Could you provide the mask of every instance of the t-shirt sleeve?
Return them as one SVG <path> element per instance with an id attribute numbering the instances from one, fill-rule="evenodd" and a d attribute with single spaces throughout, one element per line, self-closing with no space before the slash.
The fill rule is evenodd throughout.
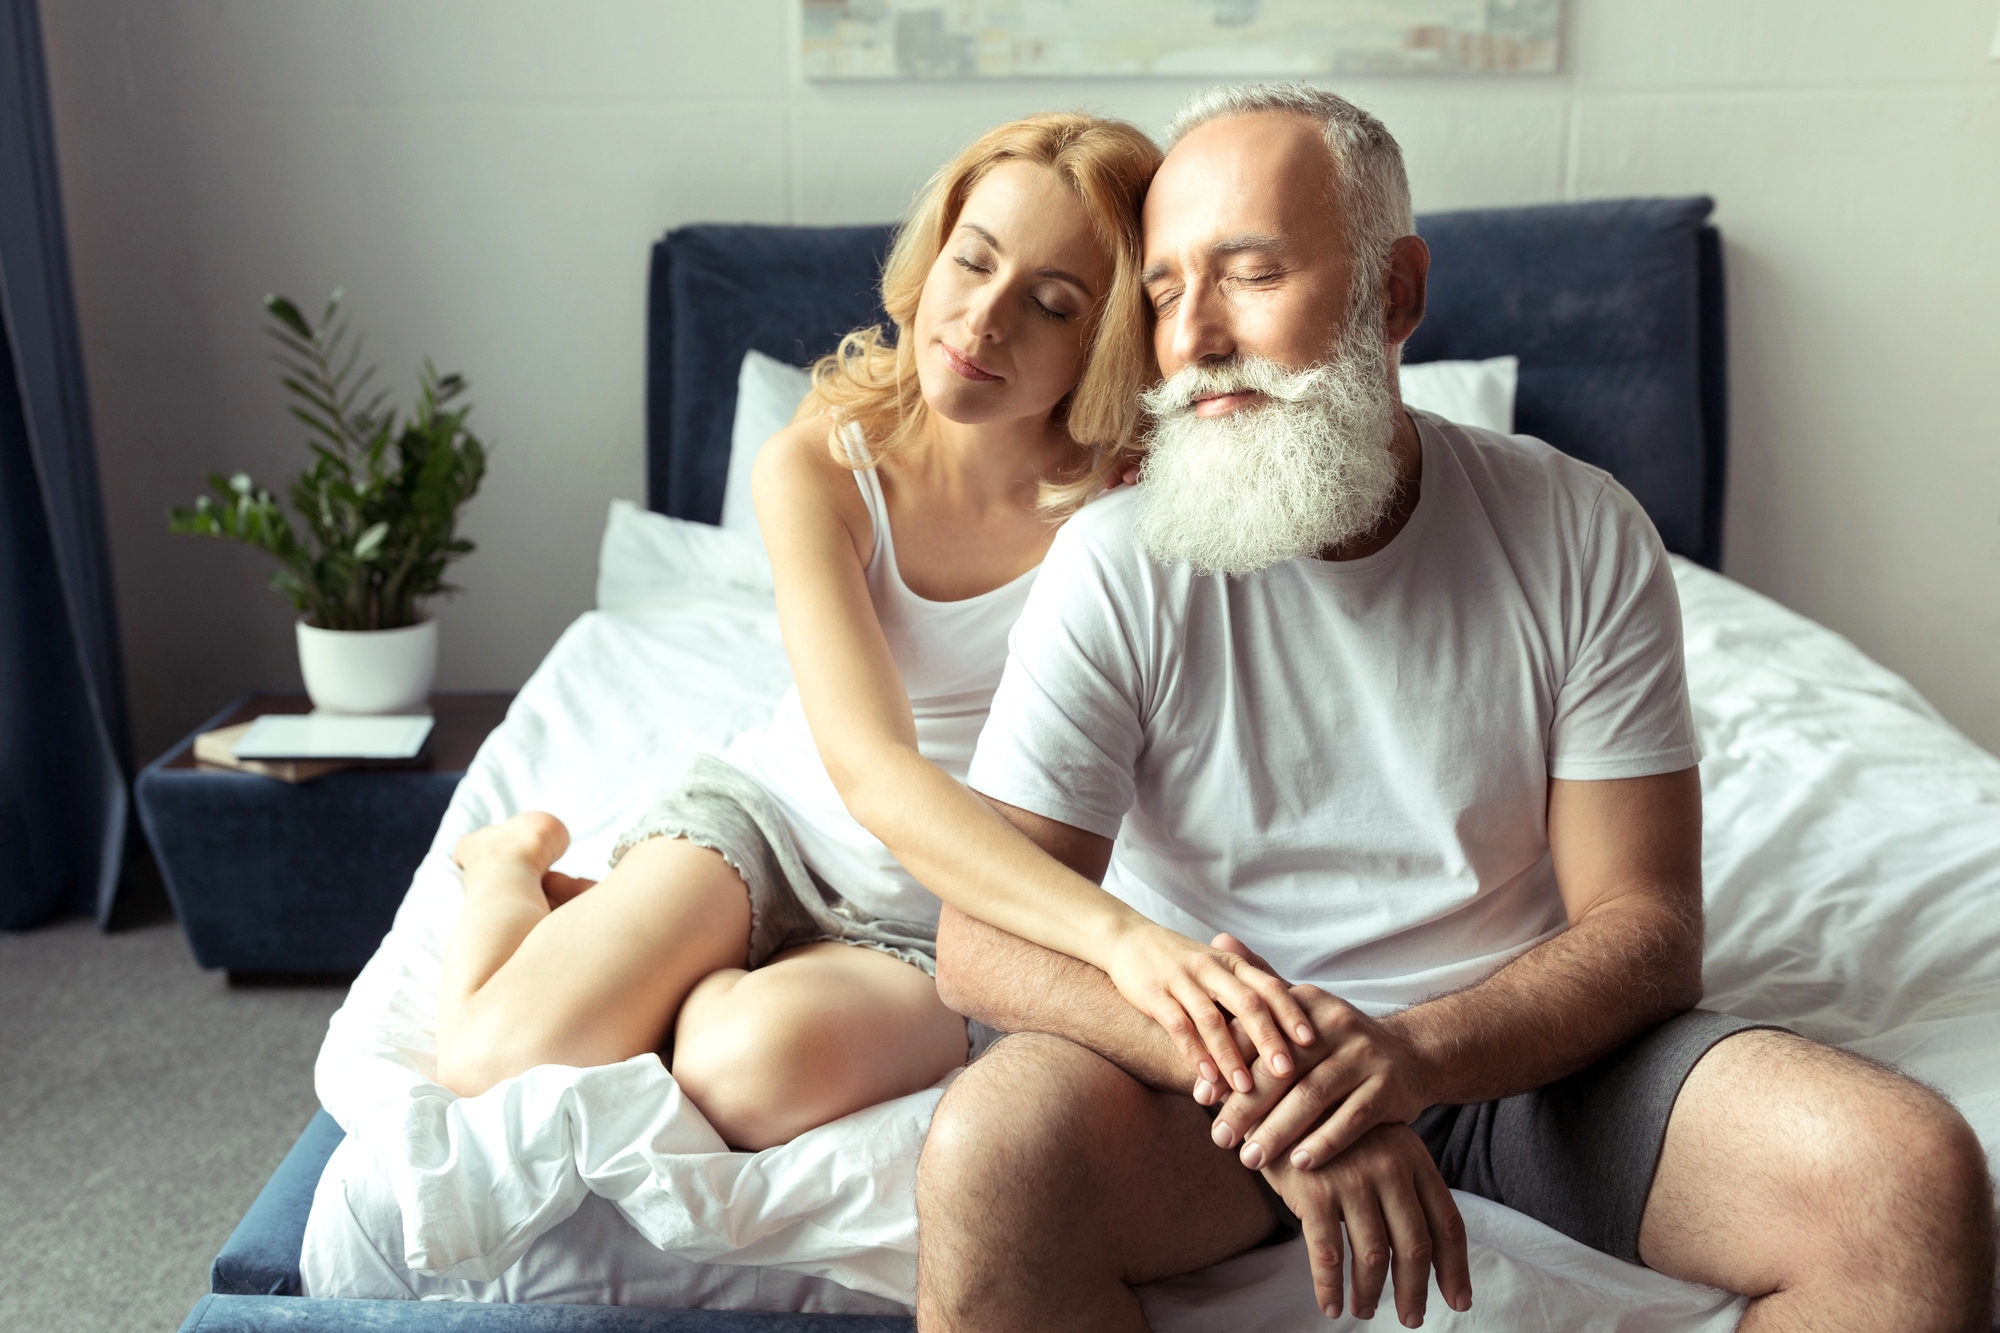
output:
<path id="1" fill-rule="evenodd" d="M 1577 572 L 1568 672 L 1559 689 L 1549 739 L 1549 774 L 1556 779 L 1597 780 L 1638 777 L 1676 771 L 1698 764 L 1700 757 L 1687 692 L 1680 607 L 1671 568 L 1657 532 L 1637 502 L 1615 482 L 1606 479 L 1582 538 L 1584 558 Z"/>
<path id="2" fill-rule="evenodd" d="M 1053 544 L 1011 635 L 1009 657 L 968 773 L 968 786 L 1001 801 L 1108 838 L 1115 837 L 1135 795 L 1135 771 L 1143 740 L 1143 671 L 1140 644 L 1132 626 L 1133 590 L 1114 578 L 1101 554 L 1091 549 L 1074 518 Z"/>

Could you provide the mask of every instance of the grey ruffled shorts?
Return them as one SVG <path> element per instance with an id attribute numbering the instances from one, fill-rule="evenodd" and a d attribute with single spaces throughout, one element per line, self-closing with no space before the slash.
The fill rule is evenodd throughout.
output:
<path id="1" fill-rule="evenodd" d="M 620 839 L 611 856 L 613 865 L 632 847 L 652 837 L 679 837 L 716 852 L 742 877 L 749 891 L 752 922 L 745 968 L 754 969 L 785 949 L 824 940 L 878 949 L 936 977 L 936 926 L 876 918 L 843 898 L 804 863 L 782 817 L 764 788 L 734 767 L 713 756 L 696 755 L 683 777 Z"/>

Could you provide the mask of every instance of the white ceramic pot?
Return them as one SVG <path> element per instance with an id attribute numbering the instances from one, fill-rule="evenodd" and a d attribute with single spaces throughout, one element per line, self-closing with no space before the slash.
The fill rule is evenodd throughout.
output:
<path id="1" fill-rule="evenodd" d="M 297 624 L 298 651 L 305 687 L 316 709 L 329 713 L 364 714 L 416 713 L 424 710 L 435 677 L 437 658 L 436 621 L 427 619 L 407 627 L 374 631 L 338 631 L 312 627 L 302 619 Z"/>

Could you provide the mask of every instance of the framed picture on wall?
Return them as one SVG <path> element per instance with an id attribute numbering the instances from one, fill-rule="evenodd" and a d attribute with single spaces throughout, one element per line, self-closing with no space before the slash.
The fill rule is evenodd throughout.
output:
<path id="1" fill-rule="evenodd" d="M 1011 78 L 1045 76 L 1188 76 L 1237 78 L 1426 74 L 1552 74 L 1558 69 L 1561 0 L 801 0 L 803 68 L 808 78 L 826 80 Z"/>

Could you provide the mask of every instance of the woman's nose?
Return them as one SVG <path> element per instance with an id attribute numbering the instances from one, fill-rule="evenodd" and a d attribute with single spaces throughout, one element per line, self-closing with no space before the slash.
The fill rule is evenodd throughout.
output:
<path id="1" fill-rule="evenodd" d="M 968 330 L 975 338 L 996 341 L 1004 338 L 1007 331 L 1005 319 L 1005 284 L 995 282 L 983 285 L 972 292 L 965 310 L 964 321 Z"/>

